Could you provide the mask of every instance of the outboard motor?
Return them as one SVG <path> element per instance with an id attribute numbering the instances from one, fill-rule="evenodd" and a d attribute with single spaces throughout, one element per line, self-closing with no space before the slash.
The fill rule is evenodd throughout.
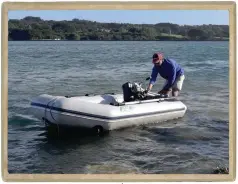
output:
<path id="1" fill-rule="evenodd" d="M 134 98 L 134 93 L 132 91 L 132 85 L 133 87 L 132 83 L 128 82 L 122 85 L 123 93 L 123 97 L 125 102 L 127 102 L 134 101 L 135 97 Z"/>
<path id="2" fill-rule="evenodd" d="M 140 84 L 136 83 L 126 82 L 128 83 L 126 83 L 122 85 L 124 101 L 127 102 L 138 100 L 143 100 L 145 97 L 145 91 L 141 86 Z"/>

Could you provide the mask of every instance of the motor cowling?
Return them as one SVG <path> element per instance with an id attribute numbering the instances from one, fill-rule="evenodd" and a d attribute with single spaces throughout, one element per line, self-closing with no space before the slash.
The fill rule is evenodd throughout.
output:
<path id="1" fill-rule="evenodd" d="M 128 82 L 122 85 L 124 101 L 127 102 L 129 102 L 137 100 L 143 100 L 143 99 L 145 95 L 145 91 L 141 86 L 141 84 Z"/>
<path id="2" fill-rule="evenodd" d="M 125 102 L 129 102 L 134 100 L 134 95 L 132 91 L 132 83 L 128 82 L 122 85 L 123 93 L 123 97 Z"/>

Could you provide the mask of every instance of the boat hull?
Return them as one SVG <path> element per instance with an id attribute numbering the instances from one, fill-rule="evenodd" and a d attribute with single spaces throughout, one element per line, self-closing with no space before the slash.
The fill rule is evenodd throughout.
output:
<path id="1" fill-rule="evenodd" d="M 124 105 L 120 106 L 111 105 L 109 104 L 116 100 L 122 103 L 122 95 L 101 95 L 90 97 L 74 97 L 68 98 L 61 96 L 56 97 L 49 95 L 41 95 L 31 101 L 31 110 L 33 115 L 38 118 L 45 121 L 61 126 L 81 127 L 88 128 L 101 127 L 105 130 L 113 130 L 133 126 L 135 126 L 152 123 L 158 123 L 166 121 L 183 117 L 187 109 L 187 108 L 182 102 L 177 100 L 157 102 L 146 103 L 140 104 Z"/>

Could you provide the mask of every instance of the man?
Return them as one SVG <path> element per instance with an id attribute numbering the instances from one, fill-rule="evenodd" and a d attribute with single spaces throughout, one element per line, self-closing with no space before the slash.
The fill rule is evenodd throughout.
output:
<path id="1" fill-rule="evenodd" d="M 171 59 L 165 58 L 164 57 L 162 53 L 155 53 L 153 56 L 152 64 L 153 62 L 154 66 L 153 68 L 149 85 L 147 89 L 147 92 L 149 92 L 152 88 L 154 84 L 159 73 L 161 77 L 162 77 L 167 80 L 166 81 L 164 86 L 161 91 L 160 91 L 157 93 L 162 94 L 169 95 L 172 90 L 172 96 L 178 96 L 179 93 L 182 89 L 183 82 L 185 78 L 184 74 L 184 70 L 176 63 L 176 61 Z"/>

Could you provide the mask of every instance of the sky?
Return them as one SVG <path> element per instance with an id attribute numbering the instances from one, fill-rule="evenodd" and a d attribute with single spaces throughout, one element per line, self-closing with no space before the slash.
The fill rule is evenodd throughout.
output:
<path id="1" fill-rule="evenodd" d="M 45 20 L 71 20 L 75 18 L 79 19 L 90 20 L 100 22 L 130 23 L 139 24 L 145 23 L 146 24 L 154 24 L 163 22 L 167 22 L 182 25 L 191 25 L 212 24 L 216 24 L 229 25 L 229 10 L 46 10 L 22 11 L 16 10 L 18 11 L 9 11 L 8 18 L 11 19 L 21 19 L 27 16 L 34 16 L 39 17 Z"/>

